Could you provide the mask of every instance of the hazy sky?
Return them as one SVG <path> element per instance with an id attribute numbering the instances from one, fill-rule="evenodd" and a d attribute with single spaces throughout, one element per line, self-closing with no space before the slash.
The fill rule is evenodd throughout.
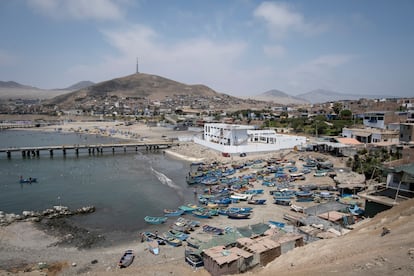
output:
<path id="1" fill-rule="evenodd" d="M 319 88 L 332 90 L 342 93 L 414 96 L 414 0 L 337 0 L 269 1 L 237 0 L 14 0 L 1 0 L 0 5 L 0 80 L 17 82 L 42 88 L 63 88 L 82 80 L 98 82 L 135 73 L 136 61 L 138 56 L 140 71 L 165 77 L 188 84 L 204 84 L 219 92 L 237 96 L 256 95 L 274 88 L 295 95 Z"/>

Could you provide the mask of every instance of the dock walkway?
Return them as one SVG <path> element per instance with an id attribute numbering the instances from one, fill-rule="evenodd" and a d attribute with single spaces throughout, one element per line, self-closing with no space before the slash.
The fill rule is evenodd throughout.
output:
<path id="1" fill-rule="evenodd" d="M 77 156 L 81 150 L 86 150 L 90 154 L 99 153 L 103 153 L 104 149 L 110 149 L 114 153 L 116 149 L 121 149 L 125 152 L 129 149 L 133 149 L 137 152 L 139 148 L 144 148 L 147 150 L 153 150 L 169 148 L 178 145 L 178 142 L 166 141 L 139 141 L 141 142 L 127 143 L 121 143 L 99 144 L 92 145 L 88 144 L 83 145 L 79 144 L 71 145 L 40 146 L 32 147 L 19 147 L 1 148 L 0 153 L 6 153 L 8 158 L 12 158 L 11 157 L 12 152 L 20 152 L 23 157 L 40 156 L 40 151 L 48 151 L 51 157 L 53 155 L 54 151 L 61 150 L 64 156 L 68 151 L 73 150 Z"/>

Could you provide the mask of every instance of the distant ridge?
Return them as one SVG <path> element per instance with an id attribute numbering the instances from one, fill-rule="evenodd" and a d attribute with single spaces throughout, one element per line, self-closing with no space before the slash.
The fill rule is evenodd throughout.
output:
<path id="1" fill-rule="evenodd" d="M 60 89 L 63 90 L 67 90 L 74 91 L 86 88 L 95 84 L 94 82 L 88 81 L 81 81 L 77 83 L 70 86 L 66 88 Z"/>
<path id="2" fill-rule="evenodd" d="M 317 103 L 321 103 L 337 101 L 346 100 L 357 100 L 363 98 L 371 99 L 388 98 L 393 98 L 398 96 L 375 95 L 353 94 L 347 94 L 339 93 L 334 91 L 322 89 L 317 89 L 309 92 L 298 95 L 296 96 L 313 104 Z"/>
<path id="3" fill-rule="evenodd" d="M 258 100 L 269 102 L 273 102 L 279 104 L 285 105 L 296 104 L 304 104 L 308 103 L 307 101 L 299 97 L 292 96 L 284 92 L 279 90 L 274 89 L 252 97 L 253 99 Z"/>
<path id="4" fill-rule="evenodd" d="M 13 88 L 30 89 L 38 89 L 38 88 L 26 85 L 23 85 L 19 83 L 12 81 L 0 81 L 0 88 Z"/>

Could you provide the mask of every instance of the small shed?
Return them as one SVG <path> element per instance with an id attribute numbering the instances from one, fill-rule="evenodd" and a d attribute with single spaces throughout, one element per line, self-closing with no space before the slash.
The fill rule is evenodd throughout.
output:
<path id="1" fill-rule="evenodd" d="M 275 259 L 281 255 L 281 247 L 279 243 L 273 240 L 269 236 L 265 237 L 260 237 L 255 239 L 245 238 L 241 238 L 237 240 L 238 246 L 247 251 L 253 253 L 253 263 L 254 265 L 258 264 L 264 266 Z"/>
<path id="2" fill-rule="evenodd" d="M 304 245 L 303 238 L 303 236 L 295 234 L 286 234 L 278 239 L 277 242 L 280 243 L 281 247 L 281 254 L 283 254 L 297 247 L 302 246 Z"/>
<path id="3" fill-rule="evenodd" d="M 210 274 L 214 276 L 231 274 L 235 274 L 244 272 L 250 268 L 254 265 L 253 260 L 253 254 L 244 250 L 240 248 L 236 247 L 227 248 L 223 246 L 218 246 L 203 250 L 203 255 L 204 267 Z"/>

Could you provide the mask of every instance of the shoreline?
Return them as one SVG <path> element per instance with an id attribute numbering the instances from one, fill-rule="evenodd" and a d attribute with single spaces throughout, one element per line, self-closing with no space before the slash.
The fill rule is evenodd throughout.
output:
<path id="1" fill-rule="evenodd" d="M 0 239 L 0 247 L 2 251 L 7 252 L 7 256 L 0 257 L 0 263 L 6 264 L 14 261 L 22 263 L 29 262 L 35 265 L 40 262 L 63 262 L 67 264 L 59 275 L 71 275 L 75 274 L 86 275 L 111 275 L 115 273 L 149 275 L 164 275 L 169 274 L 186 276 L 194 274 L 195 270 L 184 262 L 184 246 L 178 248 L 167 246 L 162 246 L 160 255 L 155 256 L 148 252 L 147 244 L 138 242 L 138 235 L 128 243 L 80 250 L 74 247 L 65 247 L 53 245 L 57 241 L 65 237 L 56 237 L 38 229 L 32 224 L 23 224 L 19 222 L 13 226 L 0 228 L 0 237 L 10 237 Z M 297 159 L 299 154 L 288 150 L 242 157 L 236 156 L 230 158 L 221 156 L 221 154 L 193 143 L 183 142 L 178 146 L 164 151 L 171 157 L 182 159 L 191 162 L 205 162 L 216 161 L 226 164 L 231 164 L 259 159 L 286 157 L 287 158 Z M 185 215 L 186 218 L 199 220 L 203 223 L 223 228 L 228 226 L 235 227 L 241 227 L 258 223 L 265 223 L 269 220 L 283 221 L 283 213 L 294 213 L 290 209 L 283 206 L 279 206 L 272 203 L 272 197 L 269 192 L 273 187 L 264 187 L 258 181 L 251 183 L 255 189 L 264 189 L 264 193 L 261 197 L 267 199 L 267 205 L 254 205 L 254 212 L 251 218 L 247 220 L 231 220 L 223 216 L 219 216 L 212 219 L 199 219 L 189 215 Z M 137 255 L 133 265 L 121 271 L 115 266 L 125 249 L 134 249 Z M 142 130 L 141 137 L 156 138 L 177 133 L 169 129 L 160 128 L 156 129 L 141 125 L 136 128 Z M 213 237 L 204 232 L 199 228 L 190 235 L 206 241 Z M 39 128 L 35 130 L 49 132 L 55 132 L 54 128 Z M 132 138 L 125 138 L 124 132 L 120 132 L 114 137 L 128 140 Z M 204 268 L 196 270 L 201 275 L 210 275 Z M 65 131 L 70 132 L 75 129 L 72 125 L 66 125 Z M 43 242 L 36 247 L 38 237 L 42 237 Z M 246 206 L 248 202 L 244 202 L 233 206 Z M 94 135 L 97 133 L 87 133 L 81 132 L 83 134 Z M 98 260 L 97 264 L 92 264 L 92 260 Z M 94 124 L 90 124 L 82 127 L 87 128 Z M 0 275 L 1 269 L 5 270 L 5 267 L 0 266 Z M 164 264 L 158 267 L 153 264 Z M 152 135 L 144 135 L 150 131 Z M 331 181 L 330 177 L 325 181 Z M 32 129 L 22 129 L 27 131 Z M 71 265 L 76 262 L 76 266 Z"/>

